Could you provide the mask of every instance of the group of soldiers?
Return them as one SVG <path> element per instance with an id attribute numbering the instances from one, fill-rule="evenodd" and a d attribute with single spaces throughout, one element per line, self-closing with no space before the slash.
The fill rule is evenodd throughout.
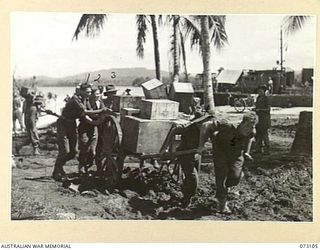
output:
<path id="1" fill-rule="evenodd" d="M 116 89 L 111 86 L 106 87 L 106 92 L 99 88 L 93 88 L 93 86 L 89 84 L 79 84 L 74 95 L 67 100 L 61 115 L 57 121 L 57 132 L 58 154 L 52 175 L 53 179 L 60 182 L 66 174 L 63 168 L 66 162 L 74 158 L 77 153 L 77 143 L 79 150 L 78 160 L 79 162 L 79 172 L 85 172 L 92 166 L 95 159 L 97 160 L 99 156 L 97 148 L 97 143 L 99 128 L 94 122 L 101 113 L 112 108 L 112 95 L 116 93 Z M 106 94 L 106 98 L 102 99 L 102 93 Z M 76 120 L 79 119 L 79 123 L 77 127 Z"/>
<path id="2" fill-rule="evenodd" d="M 41 92 L 37 93 L 36 91 L 31 91 L 27 93 L 20 95 L 19 91 L 14 91 L 13 96 L 13 132 L 15 136 L 17 133 L 16 121 L 18 120 L 20 127 L 21 131 L 27 133 L 28 139 L 27 144 L 32 144 L 33 148 L 33 155 L 40 155 L 39 146 L 39 136 L 37 128 L 37 122 L 40 115 L 43 112 L 50 114 L 55 114 L 50 110 L 45 110 L 45 100 L 44 96 Z M 48 92 L 48 101 L 51 101 L 53 98 L 52 93 Z"/>
<path id="3" fill-rule="evenodd" d="M 199 149 L 196 154 L 182 155 L 178 157 L 185 176 L 183 187 L 183 205 L 189 205 L 191 197 L 195 195 L 198 183 L 196 169 L 196 164 L 205 148 L 205 143 L 210 137 L 213 147 L 213 159 L 216 183 L 216 196 L 219 202 L 219 210 L 223 213 L 230 213 L 227 201 L 228 189 L 238 184 L 243 174 L 243 167 L 245 160 L 253 160 L 250 153 L 252 141 L 256 138 L 257 152 L 262 153 L 269 153 L 269 146 L 268 130 L 270 126 L 270 107 L 266 93 L 267 87 L 259 86 L 255 108 L 244 115 L 241 123 L 237 126 L 215 118 L 214 114 L 204 115 L 196 114 L 193 121 L 187 126 L 179 128 L 182 132 L 181 142 L 177 150 Z M 74 158 L 77 154 L 77 144 L 79 151 L 78 157 L 79 165 L 79 171 L 86 171 L 92 166 L 95 159 L 98 168 L 99 151 L 97 145 L 99 127 L 95 122 L 101 113 L 112 108 L 112 96 L 117 91 L 113 88 L 103 90 L 86 83 L 77 85 L 74 95 L 66 100 L 65 106 L 57 121 L 57 136 L 58 152 L 52 176 L 55 181 L 62 181 L 66 174 L 63 168 L 66 162 Z M 29 138 L 34 148 L 34 154 L 39 154 L 39 138 L 36 127 L 37 115 L 42 111 L 51 114 L 50 110 L 44 109 L 43 97 L 30 94 L 25 97 L 27 114 L 24 119 Z M 15 111 L 20 106 L 15 101 L 15 96 L 13 102 L 14 108 L 14 116 L 21 117 Z M 106 93 L 107 98 L 102 99 L 102 93 Z M 75 120 L 79 119 L 78 126 Z"/>

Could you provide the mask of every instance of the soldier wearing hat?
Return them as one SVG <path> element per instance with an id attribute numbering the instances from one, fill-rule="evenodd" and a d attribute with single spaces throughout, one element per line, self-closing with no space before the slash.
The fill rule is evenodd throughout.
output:
<path id="1" fill-rule="evenodd" d="M 33 153 L 34 155 L 38 155 L 40 154 L 39 149 L 39 137 L 37 127 L 37 123 L 41 109 L 44 105 L 44 100 L 42 96 L 38 95 L 34 98 L 33 102 L 26 112 L 25 123 L 26 121 L 26 129 L 28 136 L 29 143 L 31 143 L 33 147 L 34 151 Z"/>
<path id="2" fill-rule="evenodd" d="M 76 93 L 68 101 L 63 109 L 62 114 L 59 118 L 57 122 L 57 131 L 58 151 L 58 155 L 55 163 L 53 172 L 52 177 L 57 181 L 61 181 L 65 173 L 63 167 L 66 162 L 74 158 L 77 153 L 76 147 L 77 143 L 77 132 L 76 119 L 84 119 L 89 121 L 93 121 L 88 115 L 93 115 L 101 112 L 102 110 L 97 111 L 89 110 L 86 105 L 85 101 L 91 93 L 91 86 L 87 84 L 79 84 L 76 88 Z"/>
<path id="3" fill-rule="evenodd" d="M 117 92 L 117 90 L 114 85 L 110 84 L 109 84 L 105 86 L 105 90 L 104 95 L 108 98 L 103 99 L 105 107 L 108 107 L 106 108 L 112 109 L 113 103 L 113 97 Z"/>
<path id="4" fill-rule="evenodd" d="M 79 163 L 79 173 L 84 166 L 85 170 L 89 167 L 87 166 L 92 164 L 93 159 L 93 151 L 89 149 L 91 148 L 90 145 L 92 145 L 96 139 L 96 134 L 93 126 L 89 125 L 85 116 L 80 116 L 79 119 L 79 124 L 77 129 L 78 133 L 78 145 L 79 155 L 78 159 Z M 82 100 L 81 100 L 86 110 L 92 110 L 89 99 L 92 93 L 92 89 L 91 85 L 88 85 L 84 87 L 82 91 L 85 91 L 86 97 L 82 96 Z M 80 91 L 80 97 L 81 95 L 81 89 Z"/>
<path id="5" fill-rule="evenodd" d="M 263 152 L 268 153 L 269 153 L 270 144 L 269 140 L 268 131 L 271 125 L 270 106 L 268 96 L 266 96 L 266 93 L 267 87 L 263 85 L 262 85 L 257 88 L 258 96 L 255 104 L 255 108 L 253 109 L 256 113 L 258 117 L 258 122 L 256 126 L 256 139 L 258 150 L 258 152 L 263 153 Z"/>
<path id="6" fill-rule="evenodd" d="M 20 109 L 22 105 L 21 103 L 21 99 L 18 93 L 16 92 L 14 92 L 13 97 L 13 131 L 15 135 L 16 133 L 16 119 L 19 122 L 21 131 L 25 130 L 24 129 L 24 125 L 22 119 L 22 113 Z"/>
<path id="7" fill-rule="evenodd" d="M 78 127 L 79 145 L 79 172 L 81 172 L 83 167 L 85 172 L 93 165 L 93 161 L 95 157 L 96 153 L 97 140 L 98 136 L 98 130 L 97 126 L 93 125 L 86 119 L 80 117 L 80 122 Z M 85 99 L 85 105 L 88 110 L 93 110 L 98 112 L 105 109 L 104 103 L 101 99 L 100 89 L 92 89 L 92 93 L 89 97 Z M 89 117 L 92 119 L 96 119 L 98 115 L 93 115 Z"/>
<path id="8" fill-rule="evenodd" d="M 27 122 L 28 117 L 28 113 L 36 95 L 36 91 L 32 89 L 31 89 L 26 92 L 28 93 L 20 93 L 23 98 L 25 98 L 25 99 L 22 106 L 22 111 L 24 118 L 25 130 L 28 131 L 28 120 Z"/>

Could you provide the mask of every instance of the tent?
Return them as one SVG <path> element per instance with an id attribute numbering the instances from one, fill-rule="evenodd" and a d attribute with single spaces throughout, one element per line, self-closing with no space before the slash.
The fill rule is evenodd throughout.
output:
<path id="1" fill-rule="evenodd" d="M 223 70 L 216 78 L 218 83 L 227 84 L 231 84 L 235 85 L 241 76 L 243 72 L 242 70 Z"/>

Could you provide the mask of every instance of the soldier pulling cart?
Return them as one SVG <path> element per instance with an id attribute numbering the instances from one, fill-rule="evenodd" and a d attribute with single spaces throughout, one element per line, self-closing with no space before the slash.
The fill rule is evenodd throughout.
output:
<path id="1" fill-rule="evenodd" d="M 198 153 L 198 149 L 200 130 L 200 125 L 211 118 L 210 116 L 204 116 L 192 121 L 175 119 L 171 119 L 166 109 L 178 104 L 168 100 L 142 100 L 147 105 L 151 103 L 161 110 L 158 113 L 157 119 L 146 119 L 129 115 L 121 115 L 120 120 L 114 112 L 110 111 L 105 112 L 96 123 L 99 129 L 99 135 L 96 161 L 99 175 L 107 180 L 111 186 L 115 186 L 119 183 L 125 163 L 125 158 L 128 156 L 138 159 L 140 163 L 139 171 L 142 173 L 145 163 L 145 161 L 149 160 L 157 165 L 159 171 L 168 171 L 172 181 L 182 186 L 182 191 L 184 195 L 184 200 L 188 203 L 191 197 L 195 194 L 198 183 L 198 172 L 200 169 L 201 159 L 195 160 L 194 155 Z M 166 115 L 170 119 L 161 119 L 161 112 Z"/>

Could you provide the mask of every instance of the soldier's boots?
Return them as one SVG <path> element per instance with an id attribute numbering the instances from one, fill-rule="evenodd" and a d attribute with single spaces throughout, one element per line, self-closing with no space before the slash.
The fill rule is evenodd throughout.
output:
<path id="1" fill-rule="evenodd" d="M 34 155 L 40 155 L 40 152 L 38 148 L 34 148 L 33 156 Z"/>
<path id="2" fill-rule="evenodd" d="M 181 201 L 181 206 L 182 208 L 186 208 L 190 205 L 191 201 L 191 197 L 183 197 L 183 199 Z"/>
<path id="3" fill-rule="evenodd" d="M 225 198 L 221 198 L 223 199 L 218 199 L 219 203 L 219 212 L 225 214 L 230 214 L 232 213 Z"/>
<path id="4" fill-rule="evenodd" d="M 65 177 L 66 173 L 65 174 L 64 170 L 56 171 L 54 170 L 53 174 L 52 172 L 52 177 L 55 181 L 62 182 Z"/>

